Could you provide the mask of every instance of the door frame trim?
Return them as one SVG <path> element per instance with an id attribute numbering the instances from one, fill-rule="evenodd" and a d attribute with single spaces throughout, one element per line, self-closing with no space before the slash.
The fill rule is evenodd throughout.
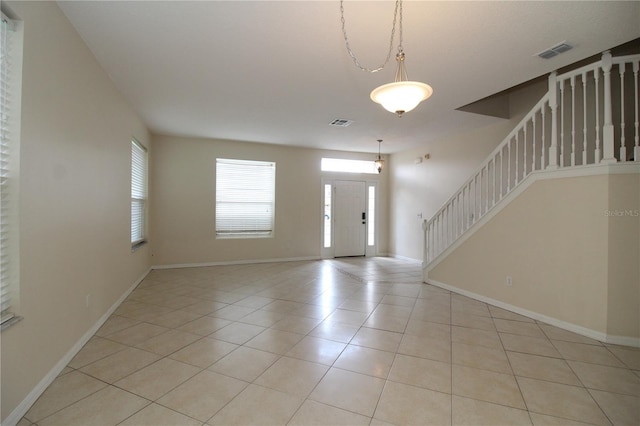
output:
<path id="1" fill-rule="evenodd" d="M 353 178 L 343 178 L 339 177 L 331 178 L 323 177 L 321 180 L 321 198 L 320 231 L 320 246 L 322 258 L 335 258 L 335 227 L 333 222 L 335 211 L 335 181 L 365 182 L 365 209 L 368 210 L 369 196 L 368 188 L 372 186 L 376 187 L 376 191 L 374 227 L 375 236 L 374 245 L 368 245 L 368 229 L 367 229 L 369 218 L 367 217 L 367 224 L 365 227 L 365 257 L 374 257 L 378 255 L 379 227 L 379 213 L 380 209 L 379 202 L 380 198 L 379 193 L 379 184 L 378 180 L 373 180 Z M 331 185 L 332 189 L 331 221 L 332 225 L 331 234 L 331 246 L 327 248 L 324 247 L 324 208 L 325 198 L 324 191 L 325 185 Z"/>

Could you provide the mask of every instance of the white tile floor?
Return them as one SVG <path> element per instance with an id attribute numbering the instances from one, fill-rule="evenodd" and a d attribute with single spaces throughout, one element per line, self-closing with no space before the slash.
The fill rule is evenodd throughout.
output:
<path id="1" fill-rule="evenodd" d="M 334 260 L 160 270 L 153 270 L 63 371 L 21 420 L 20 425 L 250 425 L 254 424 L 325 425 L 393 424 L 444 425 L 640 425 L 640 350 L 604 344 L 429 285 L 422 284 L 420 265 L 390 258 L 351 258 Z"/>

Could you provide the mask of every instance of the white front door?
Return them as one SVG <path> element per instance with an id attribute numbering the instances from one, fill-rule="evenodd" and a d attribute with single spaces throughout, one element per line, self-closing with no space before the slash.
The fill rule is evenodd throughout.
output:
<path id="1" fill-rule="evenodd" d="M 366 186 L 365 182 L 357 181 L 335 181 L 334 221 L 335 257 L 352 256 L 365 256 L 366 221 L 365 219 L 366 205 Z"/>

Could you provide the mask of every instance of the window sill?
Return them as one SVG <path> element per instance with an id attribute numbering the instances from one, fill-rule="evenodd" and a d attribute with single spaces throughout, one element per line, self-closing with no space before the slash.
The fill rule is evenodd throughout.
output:
<path id="1" fill-rule="evenodd" d="M 131 250 L 132 253 L 136 251 L 146 244 L 147 244 L 147 240 L 143 240 L 132 245 Z"/>
<path id="2" fill-rule="evenodd" d="M 273 234 L 217 234 L 216 239 L 230 240 L 237 239 L 260 239 L 273 238 Z"/>
<path id="3" fill-rule="evenodd" d="M 8 320 L 4 322 L 0 325 L 0 331 L 4 331 L 14 325 L 21 321 L 24 318 L 20 316 L 14 316 Z"/>

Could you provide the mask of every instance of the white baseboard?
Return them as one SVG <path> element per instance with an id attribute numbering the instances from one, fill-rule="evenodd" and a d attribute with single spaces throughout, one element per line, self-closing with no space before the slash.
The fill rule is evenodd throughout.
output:
<path id="1" fill-rule="evenodd" d="M 605 342 L 611 344 L 627 346 L 640 348 L 640 338 L 629 337 L 627 336 L 607 335 Z"/>
<path id="2" fill-rule="evenodd" d="M 283 258 L 248 260 L 226 261 L 213 262 L 193 263 L 158 265 L 154 265 L 150 268 L 154 270 L 167 269 L 183 268 L 204 267 L 216 266 L 237 265 L 249 264 L 268 263 L 288 262 L 305 261 L 320 260 L 323 258 L 319 256 L 311 256 L 307 257 Z"/>
<path id="3" fill-rule="evenodd" d="M 69 363 L 120 305 L 126 298 L 139 284 L 152 269 L 149 269 L 138 279 L 134 283 L 107 311 L 73 346 L 44 377 L 9 415 L 3 422 L 3 426 L 15 426 L 47 388 L 59 375 Z"/>
<path id="4" fill-rule="evenodd" d="M 587 337 L 606 343 L 622 345 L 640 348 L 640 338 L 633 337 L 609 335 L 605 333 L 593 330 L 532 311 L 475 293 L 462 289 L 431 279 L 427 279 L 427 283 L 471 298 L 542 322 Z"/>
<path id="5" fill-rule="evenodd" d="M 391 254 L 387 256 L 390 257 L 406 261 L 416 263 L 422 263 L 422 259 L 416 259 L 408 257 L 395 254 Z"/>

